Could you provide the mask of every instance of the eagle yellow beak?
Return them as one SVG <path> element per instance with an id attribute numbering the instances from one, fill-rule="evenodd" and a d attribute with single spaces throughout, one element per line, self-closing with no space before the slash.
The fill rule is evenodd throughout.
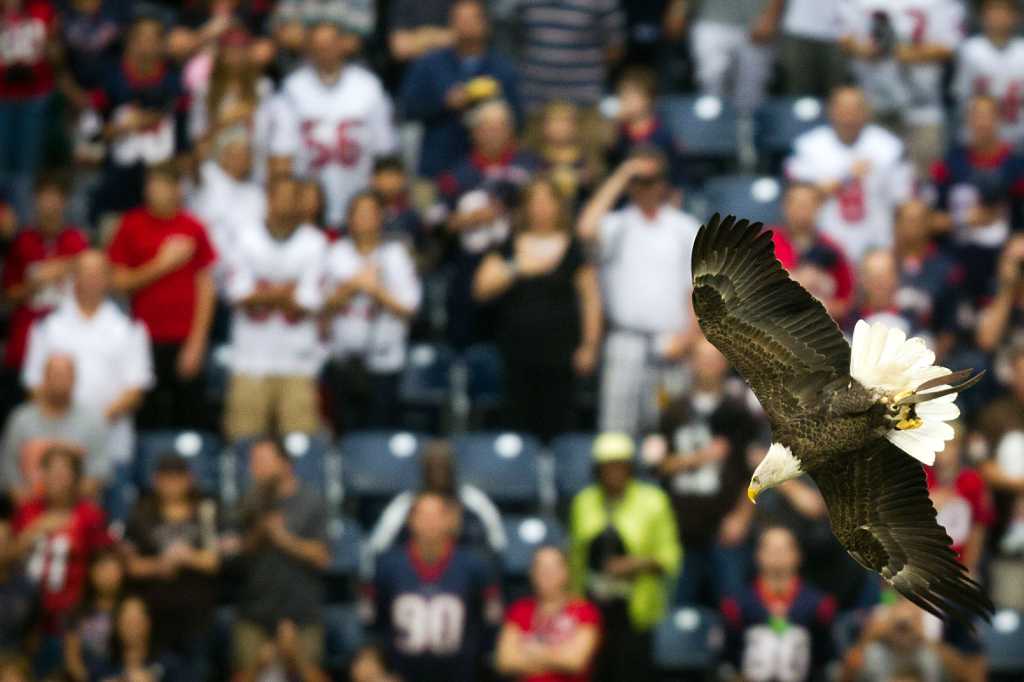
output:
<path id="1" fill-rule="evenodd" d="M 748 486 L 747 495 L 751 503 L 756 504 L 756 499 L 760 492 L 761 492 L 761 488 L 757 486 L 751 485 Z"/>

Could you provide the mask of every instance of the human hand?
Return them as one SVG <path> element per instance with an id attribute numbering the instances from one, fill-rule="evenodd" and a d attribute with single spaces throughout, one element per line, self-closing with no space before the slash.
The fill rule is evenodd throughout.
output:
<path id="1" fill-rule="evenodd" d="M 574 353 L 573 358 L 573 366 L 577 374 L 581 376 L 588 376 L 592 374 L 596 367 L 598 359 L 598 348 L 596 344 L 584 343 L 579 346 Z"/>
<path id="2" fill-rule="evenodd" d="M 182 346 L 178 353 L 177 362 L 177 370 L 178 376 L 184 379 L 191 379 L 198 375 L 203 366 L 205 359 L 206 344 L 205 340 L 191 335 Z"/>
<path id="3" fill-rule="evenodd" d="M 646 567 L 647 563 L 644 559 L 634 556 L 616 556 L 607 560 L 604 566 L 604 572 L 614 577 L 623 578 L 630 578 L 639 573 Z"/>
<path id="4" fill-rule="evenodd" d="M 860 179 L 864 178 L 871 172 L 872 165 L 869 159 L 857 159 L 851 164 L 850 173 L 853 177 Z"/>
<path id="5" fill-rule="evenodd" d="M 772 42 L 776 36 L 777 28 L 777 22 L 774 16 L 768 12 L 763 12 L 755 21 L 752 26 L 750 32 L 750 38 L 753 43 L 762 44 L 766 44 Z"/>
<path id="6" fill-rule="evenodd" d="M 469 96 L 465 87 L 461 84 L 457 84 L 448 89 L 445 95 L 445 103 L 448 108 L 455 110 L 461 110 L 465 108 L 469 101 Z"/>
<path id="7" fill-rule="evenodd" d="M 731 547 L 738 545 L 746 538 L 749 527 L 748 519 L 736 513 L 730 513 L 722 521 L 719 531 L 719 543 L 724 546 Z"/>
<path id="8" fill-rule="evenodd" d="M 167 274 L 180 268 L 192 258 L 196 247 L 195 240 L 191 237 L 184 235 L 174 235 L 164 240 L 154 258 L 158 271 L 162 274 Z"/>

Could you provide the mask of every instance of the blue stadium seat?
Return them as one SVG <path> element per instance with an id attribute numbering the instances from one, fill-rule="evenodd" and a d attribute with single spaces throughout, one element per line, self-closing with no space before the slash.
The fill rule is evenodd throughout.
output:
<path id="1" fill-rule="evenodd" d="M 988 669 L 991 674 L 1020 680 L 1024 673 L 1024 613 L 1009 609 L 1000 609 L 993 618 L 991 624 L 983 626 L 981 633 L 988 658 Z"/>
<path id="2" fill-rule="evenodd" d="M 540 499 L 540 487 L 538 469 L 540 444 L 531 436 L 512 433 L 481 432 L 454 437 L 453 442 L 457 460 L 459 481 L 475 485 L 489 495 L 499 507 L 512 510 L 531 510 L 536 508 Z"/>
<path id="3" fill-rule="evenodd" d="M 490 409 L 502 403 L 504 392 L 504 369 L 502 357 L 497 348 L 491 344 L 478 344 L 468 348 L 463 355 L 463 359 L 467 372 L 467 394 L 473 408 Z"/>
<path id="4" fill-rule="evenodd" d="M 338 442 L 342 458 L 343 479 L 346 498 L 386 500 L 406 490 L 418 488 L 420 481 L 420 454 L 427 439 L 424 435 L 407 432 L 367 431 L 348 434 Z"/>
<path id="5" fill-rule="evenodd" d="M 328 500 L 337 496 L 332 488 L 337 483 L 340 491 L 340 481 L 334 480 L 333 471 L 327 463 L 331 448 L 327 439 L 323 436 L 300 433 L 291 433 L 282 438 L 292 460 L 295 472 L 299 479 L 316 490 Z M 252 440 L 243 440 L 235 444 L 237 486 L 240 493 L 246 491 L 249 484 L 249 476 L 248 455 Z"/>
<path id="6" fill-rule="evenodd" d="M 781 223 L 781 197 L 783 189 L 782 184 L 773 176 L 731 175 L 709 179 L 704 188 L 704 196 L 706 200 L 708 214 L 717 212 L 723 215 L 731 214 L 770 225 Z"/>
<path id="7" fill-rule="evenodd" d="M 329 572 L 333 577 L 358 577 L 361 563 L 363 535 L 363 530 L 354 519 L 343 517 L 332 521 L 329 528 L 329 542 L 331 557 Z"/>
<path id="8" fill-rule="evenodd" d="M 355 654 L 365 642 L 364 630 L 355 606 L 351 605 L 326 607 L 323 614 L 325 630 L 325 662 L 327 669 L 333 673 L 344 673 Z"/>
<path id="9" fill-rule="evenodd" d="M 575 495 L 592 481 L 592 446 L 595 435 L 586 433 L 571 433 L 557 437 L 551 444 L 554 462 L 556 492 L 561 502 L 568 503 Z"/>
<path id="10" fill-rule="evenodd" d="M 136 451 L 136 482 L 144 488 L 151 486 L 156 467 L 163 455 L 170 453 L 177 454 L 186 460 L 189 464 L 196 482 L 200 489 L 208 493 L 215 493 L 218 489 L 220 478 L 220 463 L 222 451 L 222 444 L 219 438 L 214 434 L 195 431 L 160 431 L 138 433 Z"/>
<path id="11" fill-rule="evenodd" d="M 502 569 L 505 576 L 515 579 L 524 579 L 528 574 L 533 556 L 537 549 L 544 545 L 562 545 L 566 538 L 565 531 L 557 520 L 534 516 L 508 516 L 503 521 L 508 541 L 508 545 L 502 558 Z"/>
<path id="12" fill-rule="evenodd" d="M 111 476 L 103 493 L 103 507 L 112 523 L 122 524 L 126 522 L 138 497 L 138 487 L 135 481 L 131 465 L 126 463 L 119 463 L 114 465 Z"/>
<path id="13" fill-rule="evenodd" d="M 712 96 L 673 96 L 661 98 L 658 102 L 658 110 L 673 136 L 680 154 L 684 158 L 694 158 L 728 160 L 736 160 L 738 143 L 736 111 L 728 101 Z"/>
<path id="14" fill-rule="evenodd" d="M 416 344 L 410 349 L 407 364 L 400 382 L 400 398 L 404 404 L 420 407 L 443 407 L 448 403 L 451 384 L 451 369 L 454 359 L 453 352 L 447 346 L 427 344 Z"/>
<path id="15" fill-rule="evenodd" d="M 654 661 L 657 667 L 664 671 L 709 671 L 716 665 L 724 643 L 724 632 L 720 617 L 716 612 L 706 608 L 684 607 L 672 612 L 655 628 L 653 646 Z"/>
<path id="16" fill-rule="evenodd" d="M 225 402 L 230 376 L 230 346 L 225 343 L 216 346 L 210 350 L 204 367 L 205 379 L 205 391 L 208 402 L 212 405 L 220 405 Z"/>
<path id="17" fill-rule="evenodd" d="M 755 113 L 755 143 L 760 154 L 779 160 L 790 153 L 794 140 L 802 134 L 826 121 L 826 108 L 823 102 L 813 97 L 777 97 L 767 100 Z"/>

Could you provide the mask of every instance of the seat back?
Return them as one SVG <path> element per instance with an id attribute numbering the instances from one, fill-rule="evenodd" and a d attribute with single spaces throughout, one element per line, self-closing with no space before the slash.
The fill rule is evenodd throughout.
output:
<path id="1" fill-rule="evenodd" d="M 712 669 L 717 663 L 724 644 L 724 631 L 719 614 L 709 609 L 694 607 L 683 607 L 673 611 L 655 628 L 653 647 L 654 661 L 658 668 L 664 671 L 707 671 Z"/>
<path id="2" fill-rule="evenodd" d="M 782 219 L 782 185 L 776 178 L 768 176 L 730 175 L 710 179 L 705 185 L 704 193 L 709 213 L 717 212 L 724 216 L 729 214 L 770 225 L 779 224 Z"/>
<path id="3" fill-rule="evenodd" d="M 187 461 L 197 486 L 206 494 L 218 493 L 220 480 L 220 461 L 222 453 L 222 443 L 216 435 L 204 432 L 187 430 L 181 431 L 160 431 L 140 432 L 137 437 L 135 465 L 135 480 L 143 488 L 149 489 L 152 485 L 154 474 L 161 458 L 168 454 L 175 454 Z"/>
<path id="4" fill-rule="evenodd" d="M 532 436 L 514 433 L 481 432 L 456 436 L 453 440 L 460 482 L 472 484 L 484 491 L 500 507 L 507 510 L 528 511 L 536 508 L 540 500 L 539 459 L 540 445 Z"/>
<path id="5" fill-rule="evenodd" d="M 991 624 L 984 625 L 981 634 L 988 659 L 988 668 L 991 673 L 1001 675 L 1024 675 L 1024 613 L 1010 609 L 1001 609 L 994 615 Z"/>

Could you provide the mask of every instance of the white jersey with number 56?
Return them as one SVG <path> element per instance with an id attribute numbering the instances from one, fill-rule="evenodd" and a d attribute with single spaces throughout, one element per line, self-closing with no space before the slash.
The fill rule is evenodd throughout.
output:
<path id="1" fill-rule="evenodd" d="M 982 35 L 976 35 L 964 42 L 959 51 L 954 84 L 954 88 L 962 113 L 966 113 L 966 107 L 971 97 L 978 95 L 988 95 L 999 100 L 1004 140 L 1015 145 L 1024 139 L 1024 112 L 1020 111 L 1024 99 L 1024 38 L 1014 38 L 1001 48 Z"/>

